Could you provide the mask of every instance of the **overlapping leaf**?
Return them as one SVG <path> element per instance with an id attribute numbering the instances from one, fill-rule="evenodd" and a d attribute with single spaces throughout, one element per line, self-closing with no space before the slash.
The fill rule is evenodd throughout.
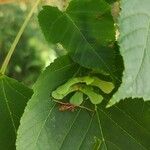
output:
<path id="1" fill-rule="evenodd" d="M 114 58 L 113 43 L 115 40 L 115 34 L 113 18 L 112 18 L 109 4 L 103 0 L 72 0 L 69 6 L 65 12 L 60 12 L 57 8 L 48 6 L 43 7 L 43 9 L 39 15 L 39 22 L 43 32 L 47 40 L 54 44 L 61 43 L 63 47 L 67 50 L 72 57 L 74 61 L 85 67 L 94 69 L 102 71 L 109 73 L 113 71 Z"/>
<path id="2" fill-rule="evenodd" d="M 119 41 L 120 45 L 120 50 L 121 54 L 123 57 L 125 68 L 123 76 L 123 80 L 122 84 L 112 101 L 112 104 L 121 99 L 128 97 L 136 98 L 137 97 L 143 97 L 145 101 L 150 99 L 150 14 L 149 16 L 150 8 L 150 1 L 148 0 L 141 0 L 143 1 L 135 0 L 122 0 L 121 5 L 122 9 L 120 17 L 119 25 L 120 31 L 120 37 Z"/>
<path id="3" fill-rule="evenodd" d="M 107 2 L 111 4 L 117 1 L 120 1 L 118 0 L 104 0 Z"/>
<path id="4" fill-rule="evenodd" d="M 79 66 L 74 63 L 66 56 L 63 57 L 56 60 L 53 64 L 48 67 L 40 77 L 34 87 L 34 94 L 29 102 L 21 121 L 21 125 L 18 132 L 17 146 L 17 150 L 51 150 L 75 150 L 79 149 L 84 150 L 100 149 L 107 150 L 115 150 L 119 149 L 124 150 L 131 149 L 140 150 L 144 150 L 149 149 L 150 145 L 149 141 L 150 137 L 150 119 L 149 102 L 145 103 L 141 100 L 129 100 L 123 101 L 119 104 L 109 109 L 103 109 L 100 107 L 98 107 L 96 113 L 90 112 L 83 109 L 78 109 L 74 112 L 63 112 L 59 111 L 59 105 L 51 100 L 50 96 L 52 91 L 72 77 L 78 72 Z"/>
<path id="5" fill-rule="evenodd" d="M 32 94 L 32 90 L 29 89 L 16 81 L 15 80 L 2 75 L 0 77 L 0 149 L 3 150 L 15 150 L 16 133 L 19 125 L 20 119 L 24 111 L 24 109 L 26 105 L 26 103 L 31 96 Z"/>

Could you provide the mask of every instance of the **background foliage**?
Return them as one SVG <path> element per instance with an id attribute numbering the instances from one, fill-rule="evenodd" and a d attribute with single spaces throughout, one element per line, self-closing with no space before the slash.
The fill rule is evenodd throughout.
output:
<path id="1" fill-rule="evenodd" d="M 32 18 L 21 38 L 21 39 L 18 45 L 12 58 L 12 60 L 9 65 L 7 71 L 8 76 L 12 77 L 20 81 L 22 81 L 26 84 L 30 86 L 35 82 L 38 76 L 48 63 L 52 61 L 56 56 L 56 54 L 53 50 L 51 45 L 48 45 L 42 35 L 36 18 L 36 13 Z M 0 30 L 0 63 L 1 65 L 19 29 L 22 24 L 27 13 L 30 8 L 30 5 L 20 4 L 3 4 L 5 5 L 0 5 L 0 23 L 1 21 Z"/>

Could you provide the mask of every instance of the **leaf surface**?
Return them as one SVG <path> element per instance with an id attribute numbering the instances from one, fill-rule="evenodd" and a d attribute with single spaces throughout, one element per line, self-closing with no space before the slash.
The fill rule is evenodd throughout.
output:
<path id="1" fill-rule="evenodd" d="M 24 109 L 28 100 L 31 96 L 32 94 L 32 90 L 29 89 L 15 80 L 2 75 L 0 77 L 0 149 L 5 150 L 15 150 L 16 133 L 19 125 L 20 119 L 24 111 Z"/>
<path id="2" fill-rule="evenodd" d="M 121 55 L 123 56 L 124 64 L 125 69 L 123 75 L 123 80 L 121 86 L 118 91 L 114 96 L 114 97 L 111 102 L 111 106 L 113 104 L 121 99 L 132 97 L 133 98 L 142 98 L 145 100 L 149 100 L 150 98 L 150 14 L 149 16 L 150 8 L 150 1 L 148 0 L 141 0 L 143 1 L 135 0 L 122 0 L 121 5 L 122 10 L 121 13 L 119 22 L 120 34 L 119 42 Z"/>
<path id="3" fill-rule="evenodd" d="M 72 77 L 78 72 L 79 66 L 74 63 L 66 56 L 62 57 L 64 58 L 59 58 L 52 64 L 48 67 L 40 77 L 34 87 L 34 94 L 29 102 L 21 121 L 21 125 L 18 132 L 17 145 L 17 150 L 51 150 L 49 149 L 56 150 L 90 150 L 94 149 L 99 150 L 128 150 L 126 149 L 144 150 L 149 149 L 150 145 L 149 141 L 150 137 L 150 111 L 149 102 L 145 102 L 141 100 L 128 100 L 122 101 L 118 104 L 108 109 L 104 109 L 99 106 L 97 109 L 96 113 L 91 112 L 81 108 L 82 109 L 76 108 L 75 112 L 67 111 L 63 112 L 59 111 L 59 105 L 51 100 L 50 96 L 52 91 Z M 89 102 L 87 105 L 93 109 L 94 105 Z M 86 104 L 88 101 L 85 101 Z"/>
<path id="4" fill-rule="evenodd" d="M 103 0 L 74 0 L 70 2 L 69 6 L 65 12 L 60 12 L 57 8 L 48 6 L 43 7 L 43 9 L 39 15 L 39 22 L 42 30 L 45 36 L 48 41 L 54 44 L 59 43 L 69 52 L 74 61 L 85 67 L 90 68 L 109 73 L 113 71 L 114 57 L 113 44 L 112 44 L 115 40 L 115 35 L 114 24 L 113 19 L 111 15 L 111 8 L 109 4 Z"/>

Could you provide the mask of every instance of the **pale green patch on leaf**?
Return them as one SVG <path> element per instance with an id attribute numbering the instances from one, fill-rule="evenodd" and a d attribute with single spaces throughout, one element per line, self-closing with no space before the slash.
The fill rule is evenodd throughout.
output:
<path id="1" fill-rule="evenodd" d="M 94 137 L 95 143 L 93 149 L 94 150 L 99 150 L 101 146 L 102 142 L 102 140 L 96 137 Z"/>
<path id="2" fill-rule="evenodd" d="M 27 102 L 31 96 L 32 94 L 32 90 L 29 89 L 20 83 L 15 80 L 3 75 L 0 75 L 0 149 L 3 150 L 14 150 L 16 149 L 15 146 L 16 137 L 17 133 L 16 134 L 19 125 L 20 119 L 23 113 Z"/>

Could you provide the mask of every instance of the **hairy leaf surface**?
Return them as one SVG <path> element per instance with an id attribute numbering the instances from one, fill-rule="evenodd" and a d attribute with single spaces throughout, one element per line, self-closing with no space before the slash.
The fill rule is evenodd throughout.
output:
<path id="1" fill-rule="evenodd" d="M 24 111 L 24 109 L 28 100 L 31 96 L 32 94 L 32 90 L 29 89 L 23 85 L 19 83 L 13 79 L 9 78 L 5 76 L 1 75 L 0 78 L 0 149 L 3 150 L 15 150 L 16 133 L 19 125 L 20 119 Z"/>
<path id="2" fill-rule="evenodd" d="M 66 82 L 70 78 L 74 76 L 78 71 L 79 66 L 75 64 L 66 56 L 63 57 L 56 60 L 53 64 L 48 67 L 40 77 L 34 87 L 34 94 L 29 102 L 21 121 L 21 125 L 18 132 L 17 145 L 17 150 L 60 150 L 79 150 L 77 149 L 86 150 L 98 149 L 107 150 L 125 150 L 129 149 L 140 150 L 147 150 L 150 146 L 149 140 L 150 138 L 150 118 L 149 103 L 141 100 L 128 100 L 120 102 L 119 104 L 108 109 L 102 109 L 100 106 L 95 113 L 82 109 L 77 108 L 74 112 L 69 111 L 63 112 L 59 111 L 59 104 L 58 104 L 51 100 L 50 96 L 52 91 L 56 89 L 60 85 Z M 88 105 L 92 110 L 94 105 L 89 103 Z"/>
<path id="3" fill-rule="evenodd" d="M 122 84 L 112 101 L 112 104 L 121 99 L 123 99 L 129 97 L 135 98 L 139 98 L 143 97 L 145 101 L 146 100 L 150 100 L 150 14 L 149 16 L 150 8 L 150 1 L 148 0 L 141 0 L 143 1 L 135 0 L 122 0 L 121 5 L 122 10 L 121 12 L 119 24 L 120 32 L 120 37 L 119 41 L 120 45 L 120 50 L 121 54 L 123 57 L 125 69 L 123 75 L 123 79 Z"/>
<path id="4" fill-rule="evenodd" d="M 111 9 L 110 5 L 103 0 L 72 0 L 69 6 L 65 12 L 60 12 L 57 8 L 48 6 L 43 7 L 43 9 L 39 15 L 39 22 L 42 30 L 47 40 L 54 44 L 61 43 L 63 47 L 67 50 L 72 57 L 74 61 L 85 67 L 94 69 L 107 72 L 108 73 L 112 72 L 113 69 L 114 59 L 113 42 L 115 41 L 115 37 L 114 24 L 113 19 L 111 15 Z"/>

